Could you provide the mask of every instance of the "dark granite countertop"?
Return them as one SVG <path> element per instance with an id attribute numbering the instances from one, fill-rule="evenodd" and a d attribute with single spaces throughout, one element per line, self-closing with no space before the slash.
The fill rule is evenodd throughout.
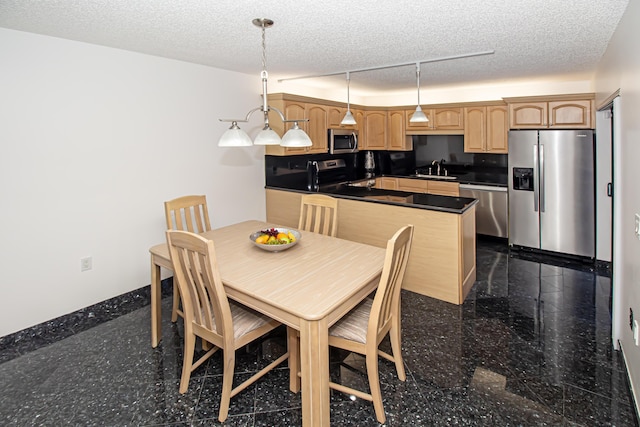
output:
<path id="1" fill-rule="evenodd" d="M 340 185 L 333 188 L 319 191 L 319 193 L 326 194 L 340 198 L 408 207 L 422 209 L 433 210 L 457 214 L 461 214 L 477 203 L 477 199 L 469 198 L 417 193 L 361 187 L 353 187 L 345 185 Z M 287 188 L 271 187 L 267 186 L 266 188 L 303 193 L 309 193 L 309 191 L 292 190 Z"/>

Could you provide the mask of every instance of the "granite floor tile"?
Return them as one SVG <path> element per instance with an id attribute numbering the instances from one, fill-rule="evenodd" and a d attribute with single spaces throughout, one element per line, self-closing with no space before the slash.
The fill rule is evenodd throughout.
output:
<path id="1" fill-rule="evenodd" d="M 584 263 L 525 252 L 512 252 L 503 241 L 479 241 L 477 249 L 477 281 L 463 305 L 455 305 L 402 291 L 403 357 L 408 380 L 400 382 L 393 364 L 381 358 L 378 364 L 387 426 L 638 426 L 622 354 L 611 346 L 611 274 Z M 226 422 L 217 422 L 221 387 L 222 357 L 217 353 L 192 374 L 188 391 L 181 395 L 178 390 L 183 354 L 183 322 L 170 323 L 171 298 L 163 298 L 162 341 L 156 350 L 150 347 L 150 312 L 147 291 L 137 292 L 49 323 L 0 340 L 0 426 L 213 426 L 301 426 L 301 394 L 289 392 L 287 365 L 279 367 L 233 398 Z M 286 351 L 285 329 L 280 327 L 263 339 L 236 351 L 235 386 Z M 372 403 L 334 390 L 330 391 L 331 426 L 378 426 Z M 363 356 L 333 349 L 330 354 L 331 380 L 366 391 L 370 390 Z M 380 346 L 389 352 L 387 339 Z"/>

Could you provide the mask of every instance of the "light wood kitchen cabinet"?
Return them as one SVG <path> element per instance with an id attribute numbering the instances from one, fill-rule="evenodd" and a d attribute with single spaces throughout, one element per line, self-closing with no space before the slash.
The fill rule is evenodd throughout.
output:
<path id="1" fill-rule="evenodd" d="M 415 112 L 415 109 L 409 110 L 405 110 L 405 127 L 407 131 L 426 131 L 433 130 L 433 110 L 428 108 L 422 110 L 429 122 L 411 122 L 410 120 Z"/>
<path id="2" fill-rule="evenodd" d="M 546 128 L 548 124 L 547 102 L 531 102 L 529 103 L 519 103 L 509 104 L 510 128 Z"/>
<path id="3" fill-rule="evenodd" d="M 405 133 L 405 110 L 387 111 L 387 120 L 388 124 L 387 128 L 387 140 L 386 149 L 394 151 L 409 151 L 413 149 L 412 138 Z"/>
<path id="4" fill-rule="evenodd" d="M 397 178 L 380 177 L 376 179 L 376 183 L 375 188 L 388 189 L 417 193 L 425 193 L 452 196 L 459 196 L 459 182 L 450 182 L 437 180 L 425 179 Z"/>
<path id="5" fill-rule="evenodd" d="M 549 128 L 592 128 L 591 115 L 594 103 L 590 100 L 576 100 L 574 101 L 556 101 L 548 103 L 549 119 Z"/>
<path id="6" fill-rule="evenodd" d="M 364 135 L 361 135 L 359 139 L 360 150 L 386 150 L 387 132 L 387 111 L 364 111 Z"/>
<path id="7" fill-rule="evenodd" d="M 476 153 L 508 153 L 508 115 L 506 106 L 475 106 L 464 108 L 464 151 Z"/>
<path id="8" fill-rule="evenodd" d="M 428 180 L 428 193 L 433 194 L 459 197 L 459 182 L 449 182 L 433 180 Z"/>
<path id="9" fill-rule="evenodd" d="M 418 193 L 428 193 L 428 187 L 429 181 L 421 179 L 410 179 L 398 178 L 397 189 L 403 191 Z"/>
<path id="10" fill-rule="evenodd" d="M 352 108 L 351 111 L 356 121 L 356 125 L 342 125 L 341 122 L 346 114 L 347 108 L 345 107 L 331 106 L 327 107 L 328 119 L 328 124 L 329 128 L 337 128 L 353 130 L 357 130 L 359 122 L 355 112 L 357 111 Z"/>
<path id="11" fill-rule="evenodd" d="M 538 97 L 530 102 L 528 101 L 509 102 L 509 120 L 511 129 L 544 129 L 548 128 L 559 129 L 570 129 L 593 128 L 594 120 L 593 99 L 577 98 L 574 96 L 562 100 L 560 95 L 546 100 L 541 100 Z"/>
<path id="12" fill-rule="evenodd" d="M 273 99 L 269 98 L 269 105 L 276 108 L 282 112 L 287 119 L 305 119 L 305 102 L 286 101 L 282 99 Z M 265 146 L 265 154 L 272 155 L 294 155 L 309 153 L 309 147 L 289 148 L 275 145 L 277 146 Z M 275 132 L 282 137 L 286 131 L 292 127 L 293 123 L 283 123 L 280 117 L 277 113 L 273 111 L 269 113 L 269 121 L 270 125 Z M 302 121 L 297 123 L 301 129 L 308 133 L 308 122 Z"/>
<path id="13" fill-rule="evenodd" d="M 278 109 L 283 112 L 287 120 L 298 119 L 308 119 L 308 121 L 302 121 L 298 122 L 298 126 L 307 133 L 312 142 L 312 146 L 295 148 L 278 146 L 265 146 L 265 153 L 269 155 L 290 155 L 326 153 L 328 151 L 327 146 L 328 111 L 324 105 L 277 99 L 269 99 L 269 105 Z M 269 122 L 274 131 L 282 137 L 293 125 L 293 123 L 283 123 L 279 115 L 272 111 L 269 115 Z"/>
<path id="14" fill-rule="evenodd" d="M 325 106 L 316 104 L 305 104 L 305 110 L 306 116 L 309 120 L 307 123 L 307 133 L 311 140 L 313 145 L 309 148 L 308 153 L 326 153 L 328 150 L 328 137 L 327 133 L 328 127 L 328 113 Z"/>
<path id="15" fill-rule="evenodd" d="M 398 179 L 396 178 L 384 177 L 378 177 L 380 178 L 376 178 L 375 187 L 376 188 L 384 189 L 389 190 L 397 190 L 398 188 Z"/>
<path id="16" fill-rule="evenodd" d="M 464 117 L 463 108 L 437 108 L 429 109 L 427 108 L 422 110 L 430 121 L 423 123 L 412 123 L 410 120 L 416 110 L 405 110 L 405 125 L 407 131 L 454 130 L 464 130 Z"/>

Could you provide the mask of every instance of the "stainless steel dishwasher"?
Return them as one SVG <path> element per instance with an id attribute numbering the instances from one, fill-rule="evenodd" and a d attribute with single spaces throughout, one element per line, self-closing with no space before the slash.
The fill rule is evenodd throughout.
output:
<path id="1" fill-rule="evenodd" d="M 508 238 L 508 191 L 507 187 L 501 187 L 484 185 L 468 184 L 459 184 L 460 196 L 478 199 L 478 203 L 476 206 L 476 232 L 480 234 L 504 238 Z"/>

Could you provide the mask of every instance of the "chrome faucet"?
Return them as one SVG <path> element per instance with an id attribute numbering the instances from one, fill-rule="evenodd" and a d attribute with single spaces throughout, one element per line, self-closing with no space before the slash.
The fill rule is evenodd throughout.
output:
<path id="1" fill-rule="evenodd" d="M 436 175 L 440 176 L 440 162 L 436 161 L 438 160 L 433 160 L 432 162 L 432 166 L 435 165 L 437 166 L 436 173 Z"/>

